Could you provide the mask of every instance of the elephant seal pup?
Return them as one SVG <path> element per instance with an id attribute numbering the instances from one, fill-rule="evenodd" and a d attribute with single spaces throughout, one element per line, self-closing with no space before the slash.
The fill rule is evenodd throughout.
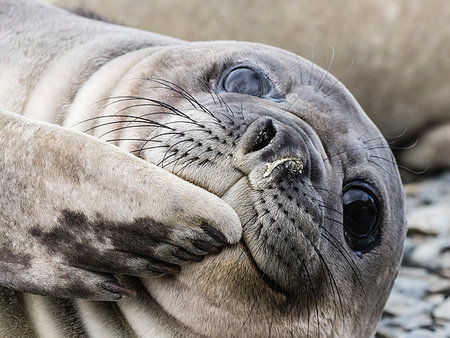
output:
<path id="1" fill-rule="evenodd" d="M 179 183 L 170 183 L 169 174 L 197 186 L 193 195 L 200 191 L 218 196 L 236 211 L 242 225 L 242 241 L 200 262 L 182 265 L 181 272 L 150 279 L 133 265 L 133 260 L 110 260 L 105 272 L 117 275 L 122 293 L 125 288 L 135 290 L 136 297 L 125 297 L 116 302 L 101 302 L 78 298 L 100 298 L 81 291 L 69 299 L 53 298 L 62 294 L 52 287 L 47 297 L 19 293 L 25 277 L 43 289 L 57 274 L 26 275 L 7 285 L 1 291 L 0 333 L 7 336 L 34 333 L 44 336 L 339 336 L 369 336 L 373 333 L 399 268 L 405 231 L 404 199 L 399 175 L 387 143 L 343 85 L 329 73 L 287 51 L 252 43 L 226 42 L 206 42 L 188 43 L 102 22 L 82 18 L 56 8 L 28 2 L 2 0 L 1 5 L 1 107 L 35 120 L 22 122 L 20 132 L 8 136 L 23 145 L 33 142 L 27 127 L 40 129 L 38 120 L 63 126 L 44 125 L 57 134 L 78 139 L 84 135 L 68 130 L 70 126 L 112 144 L 149 162 L 147 170 L 164 167 L 164 184 L 158 188 L 130 178 L 132 196 L 138 200 L 130 205 L 143 217 L 154 206 L 159 223 L 171 225 L 173 219 L 180 221 L 174 233 L 185 239 L 192 239 L 183 230 L 191 221 L 182 217 L 187 208 L 202 208 L 190 203 L 194 196 L 185 197 L 167 213 L 165 204 L 145 206 L 147 199 L 174 202 L 178 184 L 181 192 L 190 191 Z M 57 221 L 60 238 L 38 228 L 21 238 L 21 247 L 30 247 L 58 269 L 75 256 L 86 271 L 103 272 L 104 263 L 97 265 L 107 244 L 116 243 L 145 258 L 152 255 L 151 224 L 138 226 L 122 216 L 117 226 L 117 208 L 128 203 L 119 189 L 110 210 L 101 201 L 99 214 L 94 213 L 98 205 L 83 202 L 83 194 L 64 198 L 78 180 L 67 178 L 61 189 L 54 189 L 58 176 L 54 172 L 46 191 L 56 196 L 54 204 L 87 208 L 86 212 L 58 214 L 48 208 L 50 225 Z M 116 176 L 97 160 L 87 176 L 101 182 L 109 178 L 126 188 L 127 175 L 140 175 L 128 155 L 126 167 Z M 201 234 L 201 244 L 186 246 L 165 268 L 193 260 L 218 246 Z M 35 152 L 81 159 L 86 156 L 66 140 L 62 149 L 41 141 L 41 152 L 32 147 L 23 154 L 32 158 Z M 205 232 L 230 244 L 240 234 L 230 215 L 230 230 L 224 229 L 225 215 Z M 2 259 L 14 271 L 20 271 L 20 250 Z M 174 254 L 174 247 L 170 245 L 161 250 L 160 261 Z M 29 191 L 40 206 L 40 184 Z M 102 200 L 101 194 L 90 193 L 88 201 Z M 20 149 L 10 142 L 8 152 L 20 154 Z M 212 201 L 206 205 L 215 213 L 220 203 Z M 10 207 L 4 217 L 22 213 Z M 63 177 L 70 176 L 63 165 L 58 166 Z M 85 244 L 90 255 L 77 255 Z M 83 160 L 71 173 L 84 170 Z M 107 158 L 108 149 L 102 148 L 100 158 Z M 221 215 L 233 214 L 223 205 Z M 39 170 L 48 162 L 36 161 Z M 106 239 L 104 244 L 98 234 L 104 231 Z M 76 289 L 80 279 L 75 279 L 71 289 Z M 106 213 L 108 222 L 99 222 Z M 114 185 L 107 197 L 114 196 Z M 58 168 L 56 159 L 49 164 Z M 16 117 L 5 113 L 7 120 Z"/>

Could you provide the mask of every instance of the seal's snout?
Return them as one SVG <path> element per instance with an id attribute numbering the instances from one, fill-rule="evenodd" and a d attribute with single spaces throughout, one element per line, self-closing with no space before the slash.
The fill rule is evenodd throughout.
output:
<path id="1" fill-rule="evenodd" d="M 262 178 L 274 178 L 285 174 L 297 176 L 300 175 L 309 176 L 311 158 L 307 143 L 299 132 L 294 128 L 271 117 L 264 116 L 258 118 L 250 124 L 240 141 L 240 151 L 239 164 L 243 172 L 249 173 L 255 170 L 259 171 Z"/>

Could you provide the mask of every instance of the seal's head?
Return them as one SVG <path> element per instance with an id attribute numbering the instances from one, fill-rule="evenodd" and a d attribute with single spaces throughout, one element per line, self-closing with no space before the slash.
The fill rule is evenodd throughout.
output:
<path id="1" fill-rule="evenodd" d="M 145 285 L 151 295 L 167 313 L 195 332 L 212 336 L 243 335 L 305 336 L 309 334 L 366 336 L 373 333 L 399 268 L 405 231 L 404 198 L 394 159 L 385 140 L 352 96 L 337 79 L 322 69 L 288 52 L 258 44 L 225 42 L 187 44 L 157 49 L 130 70 L 116 89 L 105 110 L 98 133 L 140 156 L 221 197 L 237 211 L 243 225 L 243 237 L 240 243 L 197 264 L 185 266 L 178 276 L 144 280 Z"/>

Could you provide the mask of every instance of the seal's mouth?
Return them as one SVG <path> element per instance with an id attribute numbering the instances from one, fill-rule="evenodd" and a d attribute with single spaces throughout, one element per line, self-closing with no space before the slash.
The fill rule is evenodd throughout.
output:
<path id="1" fill-rule="evenodd" d="M 255 259 L 247 245 L 244 239 L 241 239 L 240 243 L 241 243 L 242 247 L 250 262 L 257 272 L 259 276 L 263 281 L 263 282 L 271 288 L 274 292 L 283 294 L 283 295 L 287 296 L 288 292 L 285 290 L 275 281 L 258 266 L 258 264 Z"/>

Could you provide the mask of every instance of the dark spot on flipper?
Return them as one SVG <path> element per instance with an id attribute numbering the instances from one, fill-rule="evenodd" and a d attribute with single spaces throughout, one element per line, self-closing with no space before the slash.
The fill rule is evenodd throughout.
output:
<path id="1" fill-rule="evenodd" d="M 203 231 L 215 240 L 219 242 L 221 244 L 226 245 L 224 244 L 229 244 L 226 238 L 220 231 L 205 223 L 202 223 L 201 226 L 200 226 Z"/>
<path id="2" fill-rule="evenodd" d="M 32 257 L 30 254 L 25 253 L 21 253 L 19 254 L 15 252 L 9 248 L 0 246 L 0 260 L 3 261 L 12 263 L 17 264 L 23 266 L 20 268 L 29 268 Z"/>
<path id="3" fill-rule="evenodd" d="M 103 288 L 111 292 L 119 294 L 124 296 L 128 296 L 135 297 L 136 295 L 136 291 L 132 289 L 130 289 L 122 285 L 115 281 L 107 281 L 102 284 Z"/>
<path id="4" fill-rule="evenodd" d="M 158 274 L 168 274 L 173 275 L 180 272 L 181 270 L 180 266 L 173 264 L 157 261 L 153 261 L 147 264 L 147 269 Z"/>
<path id="5" fill-rule="evenodd" d="M 66 257 L 69 264 L 76 266 L 81 266 L 85 265 L 90 266 L 100 264 L 99 267 L 108 267 L 108 265 L 104 265 L 104 259 L 108 260 L 108 257 L 95 256 L 93 253 L 99 253 L 98 244 L 104 244 L 106 239 L 109 239 L 116 249 L 145 255 L 152 253 L 152 246 L 159 242 L 163 241 L 170 236 L 170 229 L 166 226 L 149 218 L 139 218 L 129 222 L 115 222 L 103 219 L 98 215 L 94 220 L 88 219 L 83 213 L 67 210 L 63 210 L 57 224 L 47 231 L 43 231 L 39 225 L 32 228 L 29 233 L 33 238 L 41 243 L 47 249 L 49 253 L 57 253 Z M 94 242 L 91 238 L 95 238 Z"/>
<path id="6" fill-rule="evenodd" d="M 217 254 L 221 251 L 221 248 L 207 242 L 199 240 L 192 240 L 191 243 L 197 248 L 208 253 Z"/>

